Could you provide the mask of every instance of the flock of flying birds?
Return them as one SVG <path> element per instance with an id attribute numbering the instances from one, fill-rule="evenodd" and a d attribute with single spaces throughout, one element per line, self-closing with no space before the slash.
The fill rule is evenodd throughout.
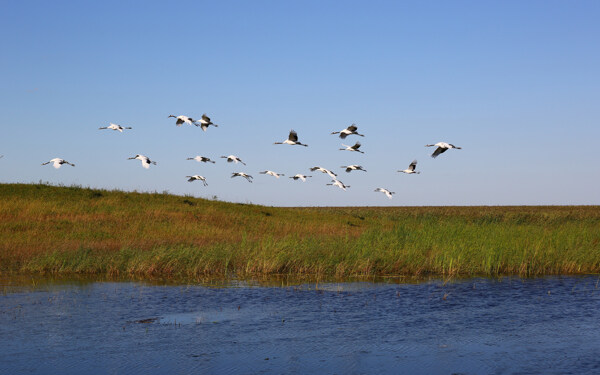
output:
<path id="1" fill-rule="evenodd" d="M 211 126 L 217 127 L 206 114 L 203 114 L 200 120 L 196 120 L 190 117 L 182 115 L 177 116 L 173 115 L 167 117 L 176 119 L 175 125 L 179 126 L 186 124 L 201 127 L 204 132 Z M 326 174 L 332 178 L 331 182 L 326 185 L 335 186 L 345 191 L 351 186 L 345 184 L 337 178 L 337 174 L 325 168 L 318 166 L 310 168 L 311 171 L 317 171 Z M 430 157 L 435 158 L 450 149 L 462 149 L 447 142 L 439 142 L 435 144 L 429 144 L 424 147 L 437 147 Z M 275 142 L 274 144 L 296 145 L 306 147 L 309 145 L 299 142 L 297 132 L 291 129 L 287 139 L 281 142 Z M 365 136 L 358 133 L 358 127 L 354 124 L 340 131 L 333 132 L 330 134 L 339 134 L 339 138 L 344 139 L 350 135 Z M 152 165 L 158 164 L 145 155 L 138 154 L 127 159 L 132 160 L 136 159 L 141 161 L 143 167 L 147 169 Z M 64 163 L 73 167 L 76 165 L 61 158 L 54 158 L 42 164 L 45 165 L 52 163 L 53 167 L 59 169 Z M 357 141 L 354 145 L 341 144 L 345 147 L 338 150 L 356 152 L 364 154 L 360 149 L 361 143 Z M 105 129 L 122 132 L 133 128 L 110 123 L 109 126 L 99 128 L 101 131 Z M 409 165 L 407 169 L 396 171 L 408 174 L 419 174 L 420 172 L 416 170 L 417 164 L 417 160 L 413 160 Z M 234 155 L 222 156 L 227 162 L 246 165 L 240 158 Z M 190 183 L 197 180 L 202 181 L 204 187 L 208 185 L 205 177 L 200 175 L 185 176 Z M 342 166 L 346 172 L 359 171 L 367 172 L 361 165 L 349 165 L 347 166 Z M 239 177 L 243 177 L 251 184 L 253 177 L 245 172 L 233 172 L 230 178 Z M 202 156 L 194 156 L 196 157 L 186 159 L 206 163 L 216 163 L 208 157 Z M 378 187 L 374 191 L 383 193 L 390 199 L 396 193 L 384 188 Z M 304 182 L 312 176 L 297 174 L 288 178 L 295 180 L 300 180 Z M 259 172 L 259 173 L 279 178 L 285 175 L 269 170 Z"/>

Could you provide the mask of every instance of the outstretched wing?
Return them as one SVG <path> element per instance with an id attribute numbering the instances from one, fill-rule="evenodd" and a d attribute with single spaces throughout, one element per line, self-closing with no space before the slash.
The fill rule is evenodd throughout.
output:
<path id="1" fill-rule="evenodd" d="M 447 150 L 447 148 L 439 147 L 438 147 L 431 156 L 431 157 L 435 158 L 439 155 L 443 153 Z"/>
<path id="2" fill-rule="evenodd" d="M 352 126 L 347 127 L 347 130 L 353 133 L 357 131 L 357 126 L 354 124 L 350 125 Z"/>
<path id="3" fill-rule="evenodd" d="M 413 160 L 409 166 L 408 169 L 412 171 L 416 170 L 417 160 Z"/>
<path id="4" fill-rule="evenodd" d="M 298 137 L 297 133 L 293 130 L 290 130 L 290 132 L 288 138 L 291 141 L 296 142 L 298 141 Z"/>

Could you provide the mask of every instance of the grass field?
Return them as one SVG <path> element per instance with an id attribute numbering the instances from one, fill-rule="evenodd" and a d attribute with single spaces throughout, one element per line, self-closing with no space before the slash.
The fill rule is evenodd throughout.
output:
<path id="1" fill-rule="evenodd" d="M 275 275 L 315 275 L 336 277 L 370 275 L 453 276 L 515 274 L 524 275 L 599 273 L 600 269 L 600 206 L 502 207 L 355 207 L 333 208 L 281 208 L 223 202 L 172 195 L 99 190 L 76 187 L 60 187 L 41 184 L 0 184 L 0 272 L 5 274 L 26 273 L 63 273 L 181 277 L 236 275 L 240 277 Z"/>

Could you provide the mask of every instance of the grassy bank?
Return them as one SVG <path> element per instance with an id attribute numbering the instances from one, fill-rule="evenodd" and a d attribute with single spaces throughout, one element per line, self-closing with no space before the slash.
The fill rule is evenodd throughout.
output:
<path id="1" fill-rule="evenodd" d="M 340 276 L 359 275 L 418 275 L 437 274 L 446 276 L 515 274 L 528 275 L 594 273 L 600 272 L 600 206 L 522 207 L 416 207 L 280 208 L 230 203 L 163 194 L 134 193 L 32 184 L 0 184 L 0 273 L 25 273 L 36 272 L 163 276 L 228 275 L 248 276 L 277 274 Z"/>

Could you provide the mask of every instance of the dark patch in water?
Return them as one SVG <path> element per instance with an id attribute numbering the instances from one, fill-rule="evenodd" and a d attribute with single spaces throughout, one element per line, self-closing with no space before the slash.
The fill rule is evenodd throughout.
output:
<path id="1" fill-rule="evenodd" d="M 157 317 L 153 317 L 155 318 L 150 318 L 137 320 L 133 321 L 127 321 L 127 323 L 143 324 L 147 324 L 156 322 L 159 318 Z"/>

